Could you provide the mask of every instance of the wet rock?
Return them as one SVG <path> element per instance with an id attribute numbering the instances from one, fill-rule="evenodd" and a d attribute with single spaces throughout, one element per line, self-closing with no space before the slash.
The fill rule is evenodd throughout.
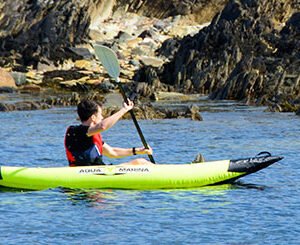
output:
<path id="1" fill-rule="evenodd" d="M 12 93 L 16 90 L 15 89 L 11 87 L 7 87 L 3 86 L 4 87 L 0 87 L 0 93 Z"/>
<path id="2" fill-rule="evenodd" d="M 191 105 L 193 106 L 189 107 L 189 109 L 187 113 L 190 113 L 191 115 L 191 119 L 195 121 L 203 121 L 202 115 L 201 117 L 199 110 L 199 107 L 195 105 Z"/>
<path id="3" fill-rule="evenodd" d="M 150 119 L 163 119 L 186 118 L 190 118 L 193 120 L 201 121 L 203 120 L 199 112 L 199 108 L 195 106 L 189 107 L 190 106 L 174 107 L 163 106 L 155 107 L 150 103 L 146 103 L 144 104 L 136 104 L 134 108 L 134 113 L 136 118 L 145 120 Z M 120 104 L 117 106 L 118 105 L 105 106 L 103 110 L 103 114 L 106 116 L 109 116 L 113 114 L 119 110 Z M 128 113 L 123 116 L 124 119 L 131 119 L 131 117 L 129 113 Z"/>
<path id="4" fill-rule="evenodd" d="M 42 102 L 30 101 L 20 101 L 22 102 L 10 103 L 0 103 L 0 111 L 4 112 L 8 111 L 21 110 L 19 111 L 30 110 L 34 110 L 49 109 L 50 107 L 51 106 Z"/>
<path id="5" fill-rule="evenodd" d="M 43 90 L 42 89 L 39 85 L 33 84 L 28 84 L 26 85 L 25 85 L 21 87 L 18 88 L 18 92 L 19 91 L 23 93 L 28 93 L 32 94 L 35 93 L 39 93 Z"/>
<path id="6" fill-rule="evenodd" d="M 76 106 L 83 98 L 87 98 L 103 103 L 105 99 L 105 97 L 97 92 L 84 93 L 72 92 L 73 93 L 63 94 L 59 94 L 56 96 L 49 96 L 43 99 L 41 102 L 51 106 Z"/>
<path id="7" fill-rule="evenodd" d="M 39 103 L 31 101 L 21 101 L 23 102 L 18 102 L 14 104 L 15 108 L 15 110 L 23 110 L 21 111 L 28 110 L 36 110 L 40 108 L 41 108 Z"/>
<path id="8" fill-rule="evenodd" d="M 3 112 L 10 111 L 10 110 L 7 104 L 3 103 L 0 102 L 0 111 Z"/>

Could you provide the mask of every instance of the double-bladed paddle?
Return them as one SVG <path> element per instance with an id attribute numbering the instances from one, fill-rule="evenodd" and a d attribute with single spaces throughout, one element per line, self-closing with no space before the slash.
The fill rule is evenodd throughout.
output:
<path id="1" fill-rule="evenodd" d="M 125 91 L 121 83 L 119 78 L 120 72 L 120 68 L 119 64 L 118 59 L 114 51 L 105 46 L 101 45 L 94 45 L 95 53 L 98 58 L 101 62 L 103 66 L 111 77 L 117 82 L 121 93 L 123 97 L 125 102 L 127 103 L 128 99 L 126 95 Z M 147 149 L 149 148 L 147 143 L 144 137 L 140 127 L 138 123 L 134 113 L 133 110 L 129 111 L 135 126 L 137 130 L 141 140 L 145 148 Z M 149 158 L 152 163 L 155 163 L 154 159 L 152 155 L 148 155 Z"/>

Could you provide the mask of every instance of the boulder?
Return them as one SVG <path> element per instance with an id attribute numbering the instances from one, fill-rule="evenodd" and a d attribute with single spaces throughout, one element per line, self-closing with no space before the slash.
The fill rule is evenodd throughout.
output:
<path id="1" fill-rule="evenodd" d="M 0 87 L 15 88 L 16 88 L 16 84 L 14 79 L 10 73 L 1 68 L 0 69 Z"/>

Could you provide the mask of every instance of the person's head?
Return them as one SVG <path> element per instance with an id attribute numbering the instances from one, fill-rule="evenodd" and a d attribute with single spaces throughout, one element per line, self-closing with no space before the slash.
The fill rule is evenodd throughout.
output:
<path id="1" fill-rule="evenodd" d="M 93 116 L 93 115 L 97 117 L 99 113 L 102 115 L 101 104 L 99 104 L 96 102 L 92 100 L 87 99 L 83 99 L 77 106 L 77 112 L 81 122 L 85 122 L 86 121 L 91 117 Z"/>

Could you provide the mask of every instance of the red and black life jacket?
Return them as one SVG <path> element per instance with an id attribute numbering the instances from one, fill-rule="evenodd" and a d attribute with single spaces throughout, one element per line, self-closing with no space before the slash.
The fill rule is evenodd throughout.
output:
<path id="1" fill-rule="evenodd" d="M 65 145 L 66 155 L 69 162 L 69 166 L 81 166 L 100 165 L 104 164 L 102 160 L 103 143 L 102 138 L 100 134 L 96 134 L 92 136 L 87 136 L 88 126 L 79 125 L 77 126 L 71 126 L 67 129 L 65 137 Z"/>

